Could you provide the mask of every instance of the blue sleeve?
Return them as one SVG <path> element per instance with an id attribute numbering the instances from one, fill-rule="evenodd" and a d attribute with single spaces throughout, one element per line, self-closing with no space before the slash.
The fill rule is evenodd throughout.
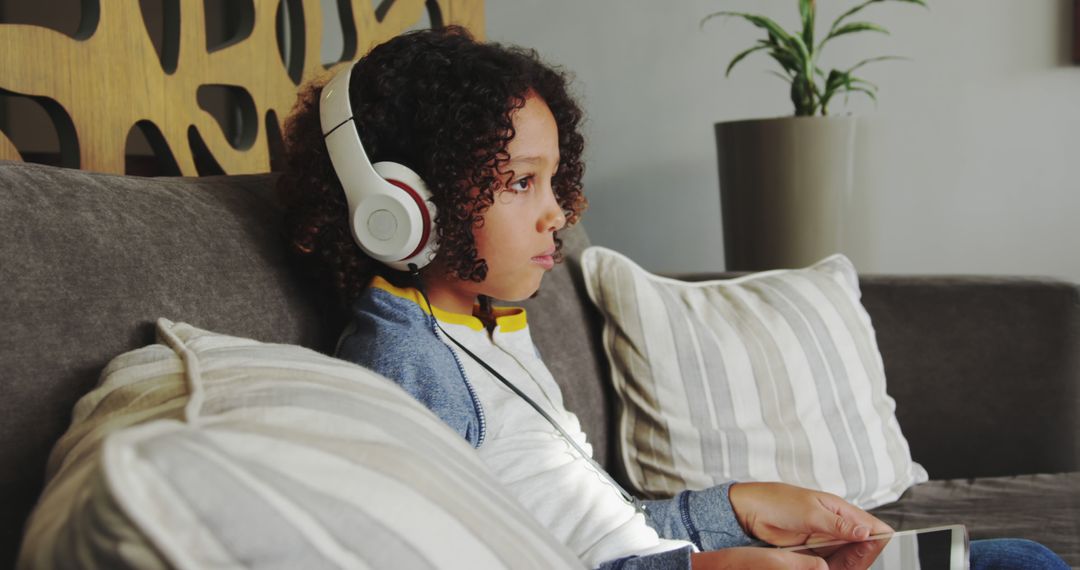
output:
<path id="1" fill-rule="evenodd" d="M 729 498 L 729 490 L 733 482 L 724 484 L 700 491 L 685 491 L 668 500 L 644 501 L 646 521 L 661 537 L 691 541 L 701 552 L 733 547 L 757 545 L 761 543 L 747 535 L 737 519 Z"/>
<path id="2" fill-rule="evenodd" d="M 339 340 L 336 357 L 361 365 L 394 381 L 456 431 L 475 448 L 483 442 L 483 429 L 478 402 L 474 401 L 460 367 L 449 348 L 425 325 L 427 321 L 387 319 L 374 312 L 360 312 Z"/>
<path id="3" fill-rule="evenodd" d="M 599 566 L 597 570 L 691 570 L 691 547 L 686 547 L 670 551 L 648 555 L 627 557 L 605 562 Z"/>

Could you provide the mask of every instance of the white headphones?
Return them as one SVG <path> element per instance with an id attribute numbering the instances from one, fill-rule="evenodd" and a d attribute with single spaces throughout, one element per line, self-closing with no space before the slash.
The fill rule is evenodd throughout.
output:
<path id="1" fill-rule="evenodd" d="M 322 89 L 320 100 L 320 121 L 326 146 L 335 172 L 344 190 L 350 214 L 350 227 L 355 241 L 369 256 L 397 270 L 409 271 L 412 264 L 421 269 L 433 259 L 437 248 L 434 220 L 436 212 L 431 193 L 417 173 L 402 164 L 384 161 L 372 165 L 361 143 L 349 97 L 350 78 L 354 64 L 349 64 L 334 76 Z"/>

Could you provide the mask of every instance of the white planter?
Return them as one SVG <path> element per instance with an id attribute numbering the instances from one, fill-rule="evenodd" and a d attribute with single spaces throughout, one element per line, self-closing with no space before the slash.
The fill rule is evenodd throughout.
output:
<path id="1" fill-rule="evenodd" d="M 756 270 L 804 266 L 838 251 L 843 252 L 855 237 L 850 235 L 854 217 L 860 216 L 854 199 L 857 117 L 786 117 L 719 123 L 715 125 L 718 155 L 726 269 L 731 270 Z"/>

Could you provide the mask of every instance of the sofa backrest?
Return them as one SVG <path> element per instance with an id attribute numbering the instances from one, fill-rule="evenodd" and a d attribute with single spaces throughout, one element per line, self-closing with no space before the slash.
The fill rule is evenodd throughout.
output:
<path id="1" fill-rule="evenodd" d="M 615 394 L 608 377 L 608 366 L 602 343 L 603 319 L 588 297 L 581 272 L 580 255 L 590 242 L 581 224 L 560 232 L 565 260 L 545 277 L 537 296 L 519 305 L 525 306 L 533 339 L 545 362 L 562 390 L 566 407 L 578 416 L 593 448 L 594 457 L 609 471 L 620 464 L 615 458 Z"/>
<path id="2" fill-rule="evenodd" d="M 0 552 L 6 557 L 16 548 L 23 521 L 40 493 L 48 451 L 68 425 L 75 401 L 94 386 L 103 367 L 115 355 L 153 342 L 153 322 L 162 316 L 210 330 L 272 342 L 295 343 L 325 350 L 333 346 L 338 330 L 296 271 L 278 236 L 280 212 L 273 199 L 276 175 L 193 178 L 145 178 L 100 174 L 19 162 L 0 162 L 0 320 L 3 337 L 0 358 L 3 380 L 0 416 L 0 493 L 3 497 Z"/>
<path id="3" fill-rule="evenodd" d="M 0 299 L 2 394 L 0 401 L 0 496 L 4 497 L 0 521 L 0 568 L 13 560 L 25 519 L 41 491 L 48 451 L 68 426 L 73 404 L 96 384 L 102 368 L 116 355 L 153 342 L 154 320 L 164 317 L 213 331 L 271 342 L 296 344 L 331 352 L 345 321 L 288 255 L 279 231 L 282 212 L 275 199 L 276 174 L 190 178 L 144 178 L 92 173 L 27 163 L 0 161 Z M 536 342 L 563 388 L 568 407 L 579 415 L 603 464 L 608 462 L 608 420 L 612 399 L 604 387 L 604 359 L 598 341 L 597 319 L 585 295 L 576 259 L 589 240 L 579 227 L 565 236 L 568 261 L 551 272 L 538 296 L 526 303 Z"/>

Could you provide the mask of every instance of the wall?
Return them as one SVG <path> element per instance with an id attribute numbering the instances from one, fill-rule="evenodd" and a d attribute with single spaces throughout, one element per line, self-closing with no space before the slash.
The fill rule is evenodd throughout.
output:
<path id="1" fill-rule="evenodd" d="M 879 105 L 854 95 L 848 106 L 833 104 L 832 114 L 850 112 L 865 118 L 874 136 L 862 140 L 857 191 L 868 215 L 851 223 L 861 237 L 850 253 L 861 271 L 880 273 L 971 273 L 1048 275 L 1080 283 L 1080 65 L 1071 62 L 1073 0 L 930 0 L 931 9 L 892 3 L 866 8 L 861 17 L 886 26 L 892 35 L 866 34 L 839 39 L 825 50 L 823 65 L 844 68 L 865 57 L 888 54 L 908 56 L 909 61 L 885 62 L 864 68 L 864 77 L 880 85 Z M 663 273 L 724 268 L 713 122 L 791 114 L 784 83 L 766 72 L 776 65 L 760 53 L 745 59 L 727 80 L 722 75 L 729 59 L 760 36 L 745 22 L 714 20 L 699 30 L 700 17 L 720 9 L 763 12 L 790 29 L 798 19 L 794 0 L 763 2 L 744 0 L 657 2 L 646 0 L 487 0 L 487 38 L 534 47 L 546 58 L 575 72 L 588 117 L 587 193 L 593 206 L 583 219 L 594 242 L 621 250 L 649 269 Z M 855 1 L 820 1 L 819 23 L 830 22 Z"/>

